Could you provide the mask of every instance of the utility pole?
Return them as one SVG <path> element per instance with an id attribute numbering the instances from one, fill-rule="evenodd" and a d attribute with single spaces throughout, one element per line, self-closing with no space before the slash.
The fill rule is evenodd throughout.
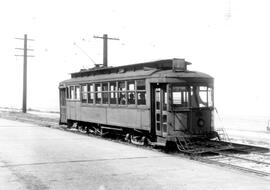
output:
<path id="1" fill-rule="evenodd" d="M 104 67 L 108 67 L 108 39 L 111 40 L 120 40 L 117 38 L 109 38 L 107 34 L 104 34 L 103 37 L 98 36 L 94 36 L 94 38 L 99 38 L 103 39 L 103 65 Z"/>
<path id="2" fill-rule="evenodd" d="M 25 33 L 24 38 L 14 38 L 20 40 L 24 40 L 24 48 L 14 48 L 18 50 L 23 50 L 23 55 L 14 55 L 17 56 L 23 56 L 24 60 L 23 58 L 23 65 L 24 63 L 23 70 L 23 99 L 22 108 L 22 112 L 25 113 L 27 112 L 27 57 L 35 57 L 32 55 L 27 55 L 27 51 L 33 51 L 33 49 L 27 49 L 27 41 L 35 41 L 32 39 L 28 39 L 27 37 L 27 33 L 26 35 Z"/>

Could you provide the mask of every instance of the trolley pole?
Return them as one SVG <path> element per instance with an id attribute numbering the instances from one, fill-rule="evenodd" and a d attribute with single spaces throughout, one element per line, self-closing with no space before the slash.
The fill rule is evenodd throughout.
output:
<path id="1" fill-rule="evenodd" d="M 33 39 L 27 39 L 27 33 L 26 35 L 25 33 L 24 38 L 17 38 L 15 39 L 24 40 L 24 47 L 23 49 L 21 48 L 16 48 L 14 49 L 23 50 L 24 54 L 23 52 L 23 55 L 14 55 L 17 56 L 23 56 L 23 65 L 24 63 L 23 68 L 23 99 L 22 108 L 22 112 L 25 113 L 27 112 L 27 57 L 35 57 L 31 55 L 27 55 L 27 51 L 33 51 L 33 49 L 27 49 L 27 41 L 29 40 L 33 41 Z"/>
<path id="2" fill-rule="evenodd" d="M 94 36 L 94 38 L 99 38 L 103 39 L 103 65 L 104 67 L 108 67 L 108 39 L 111 40 L 120 40 L 117 38 L 109 38 L 107 34 L 104 34 L 103 37 L 98 36 Z"/>

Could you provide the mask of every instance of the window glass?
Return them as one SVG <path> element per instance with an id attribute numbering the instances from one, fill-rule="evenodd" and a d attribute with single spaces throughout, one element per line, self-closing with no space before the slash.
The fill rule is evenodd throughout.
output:
<path id="1" fill-rule="evenodd" d="M 75 92 L 74 87 L 75 86 L 70 86 L 70 98 L 73 99 L 74 99 Z"/>
<path id="2" fill-rule="evenodd" d="M 108 92 L 102 92 L 102 104 L 108 104 Z"/>
<path id="3" fill-rule="evenodd" d="M 116 91 L 116 82 L 110 82 L 110 91 Z"/>
<path id="4" fill-rule="evenodd" d="M 93 84 L 88 84 L 88 91 L 90 92 L 94 92 L 94 88 Z"/>
<path id="5" fill-rule="evenodd" d="M 93 104 L 94 100 L 94 93 L 88 93 L 88 103 Z"/>
<path id="6" fill-rule="evenodd" d="M 209 107 L 213 107 L 214 106 L 213 103 L 213 92 L 212 88 L 208 88 L 208 105 Z"/>
<path id="7" fill-rule="evenodd" d="M 156 101 L 155 99 L 156 105 L 156 110 L 160 110 L 160 100 L 161 102 L 160 98 L 161 100 L 160 95 L 160 88 L 157 88 L 155 91 L 155 97 Z"/>
<path id="8" fill-rule="evenodd" d="M 87 85 L 88 95 L 88 103 L 93 104 L 94 102 L 94 88 L 93 84 L 89 84 Z"/>
<path id="9" fill-rule="evenodd" d="M 183 107 L 187 107 L 188 105 L 189 100 L 188 91 L 187 87 L 183 86 L 173 86 L 172 89 L 172 96 L 173 104 L 177 106 Z"/>
<path id="10" fill-rule="evenodd" d="M 86 103 L 87 101 L 87 85 L 86 84 L 81 86 L 82 96 L 82 103 Z"/>
<path id="11" fill-rule="evenodd" d="M 200 102 L 199 106 L 202 107 L 206 107 L 207 105 L 207 96 L 208 90 L 207 92 L 207 87 L 203 86 L 200 86 L 199 89 L 199 102 Z"/>
<path id="12" fill-rule="evenodd" d="M 109 95 L 108 90 L 108 83 L 102 83 L 102 104 L 108 104 L 108 93 Z"/>
<path id="13" fill-rule="evenodd" d="M 101 91 L 101 84 L 97 83 L 96 85 L 95 83 L 95 103 L 97 104 L 101 104 L 101 94 L 102 96 Z"/>
<path id="14" fill-rule="evenodd" d="M 134 80 L 132 81 L 127 81 L 127 90 L 130 91 L 134 91 L 135 89 L 135 81 Z"/>
<path id="15" fill-rule="evenodd" d="M 138 105 L 145 105 L 146 103 L 146 92 L 137 92 L 137 99 Z"/>
<path id="16" fill-rule="evenodd" d="M 145 80 L 137 80 L 137 90 L 145 90 Z"/>
<path id="17" fill-rule="evenodd" d="M 126 90 L 125 85 L 125 81 L 122 81 L 118 82 L 118 90 L 121 91 L 125 91 Z"/>
<path id="18" fill-rule="evenodd" d="M 116 86 L 116 82 L 110 82 L 110 86 L 109 91 L 110 89 L 109 95 L 110 93 L 109 97 L 110 95 L 110 104 L 116 104 L 117 98 Z"/>
<path id="19" fill-rule="evenodd" d="M 108 83 L 102 83 L 102 91 L 108 91 Z"/>
<path id="20" fill-rule="evenodd" d="M 212 88 L 205 86 L 192 86 L 191 89 L 191 103 L 192 107 L 212 107 L 213 105 L 213 92 Z"/>
<path id="21" fill-rule="evenodd" d="M 125 89 L 126 91 L 125 82 L 126 81 L 122 81 L 118 82 L 118 92 L 119 90 L 118 95 L 119 93 L 118 100 L 118 104 L 123 105 L 127 104 L 126 103 L 126 94 Z"/>
<path id="22" fill-rule="evenodd" d="M 118 104 L 123 105 L 127 104 L 126 103 L 126 93 L 124 92 L 119 92 Z"/>
<path id="23" fill-rule="evenodd" d="M 164 96 L 162 97 L 164 97 L 163 102 L 163 110 L 167 110 L 167 92 L 164 92 Z"/>
<path id="24" fill-rule="evenodd" d="M 75 86 L 75 98 L 76 100 L 80 100 L 80 86 Z"/>
<path id="25" fill-rule="evenodd" d="M 128 92 L 127 94 L 128 96 L 128 100 L 127 101 L 129 102 L 126 102 L 130 105 L 135 104 L 135 93 L 133 90 L 132 92 Z"/>
<path id="26" fill-rule="evenodd" d="M 69 87 L 66 87 L 66 98 L 69 99 L 70 98 L 70 94 Z"/>
<path id="27" fill-rule="evenodd" d="M 116 104 L 117 98 L 117 92 L 110 92 L 110 104 Z"/>
<path id="28" fill-rule="evenodd" d="M 59 89 L 60 91 L 60 105 L 62 106 L 66 106 L 66 91 L 67 93 L 66 89 L 68 88 L 63 88 Z"/>
<path id="29" fill-rule="evenodd" d="M 135 81 L 133 80 L 129 81 L 127 81 L 127 90 L 130 92 L 127 92 L 127 104 L 130 105 L 135 105 Z"/>
<path id="30" fill-rule="evenodd" d="M 190 89 L 192 89 L 192 94 L 191 98 L 192 107 L 204 107 L 213 106 L 212 96 L 212 92 L 211 88 L 210 88 L 206 86 L 194 86 Z"/>

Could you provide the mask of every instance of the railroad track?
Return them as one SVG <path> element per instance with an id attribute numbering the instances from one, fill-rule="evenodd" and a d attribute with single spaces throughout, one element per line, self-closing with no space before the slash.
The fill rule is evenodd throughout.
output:
<path id="1" fill-rule="evenodd" d="M 265 176 L 270 176 L 270 155 L 266 153 L 254 152 L 246 154 L 235 154 L 226 153 L 218 151 L 213 151 L 212 153 L 218 154 L 216 156 L 196 157 L 195 159 L 202 162 L 213 164 L 221 166 L 239 170 L 250 173 L 253 173 L 262 176 L 267 177 Z"/>

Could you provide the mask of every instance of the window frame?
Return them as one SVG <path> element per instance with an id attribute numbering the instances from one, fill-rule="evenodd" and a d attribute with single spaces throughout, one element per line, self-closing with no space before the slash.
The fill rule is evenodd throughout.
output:
<path id="1" fill-rule="evenodd" d="M 146 79 L 137 79 L 115 80 L 106 81 L 90 82 L 85 82 L 80 84 L 80 101 L 83 105 L 92 106 L 119 107 L 142 108 L 147 106 L 147 102 Z M 71 90 L 76 88 L 77 85 L 72 85 L 67 87 L 69 88 L 68 92 L 69 94 L 66 96 L 71 96 Z M 138 97 L 142 92 L 144 101 L 139 104 L 140 98 Z M 123 95 L 124 103 L 122 104 L 119 102 L 121 101 L 120 97 L 121 93 Z M 134 95 L 133 101 L 130 102 L 130 96 Z M 87 98 L 85 102 L 85 94 Z M 107 95 L 107 101 L 105 93 Z M 98 96 L 102 96 L 99 99 Z M 140 85 L 137 84 L 140 83 Z M 85 90 L 86 87 L 86 92 Z"/>
<path id="2" fill-rule="evenodd" d="M 83 83 L 85 84 L 81 84 L 81 103 L 85 104 L 88 103 L 88 97 L 87 86 L 88 88 L 87 83 Z M 85 87 L 85 91 L 83 90 L 84 88 L 82 87 Z M 83 101 L 84 99 L 85 101 L 86 102 Z M 85 100 L 84 98 L 85 95 Z"/>
<path id="3" fill-rule="evenodd" d="M 87 103 L 91 105 L 94 105 L 95 104 L 95 100 L 94 87 L 94 83 L 87 83 Z M 92 102 L 89 101 L 92 100 Z M 92 86 L 92 90 L 91 88 Z"/>
<path id="4" fill-rule="evenodd" d="M 101 82 L 101 104 L 104 105 L 109 105 L 110 104 L 109 97 L 109 82 Z M 104 94 L 107 94 L 107 103 L 104 103 Z M 107 86 L 107 90 L 104 90 L 103 87 L 105 83 Z"/>
<path id="5" fill-rule="evenodd" d="M 134 104 L 138 107 L 143 107 L 147 105 L 147 97 L 146 84 L 146 80 L 144 79 L 136 79 L 135 82 L 135 90 L 136 104 Z M 144 104 L 139 104 L 139 100 L 138 96 L 139 98 L 139 93 L 144 93 Z M 145 89 L 140 89 L 139 91 L 138 87 L 138 81 L 143 81 L 144 85 L 143 84 L 144 88 Z"/>
<path id="6" fill-rule="evenodd" d="M 127 80 L 126 83 L 126 96 L 127 104 L 129 107 L 133 107 L 137 106 L 136 93 L 136 80 Z M 134 103 L 130 103 L 130 100 L 129 96 L 130 98 L 129 94 L 133 94 L 133 99 Z M 130 83 L 130 84 L 134 84 L 134 85 L 133 89 L 129 89 L 129 84 L 129 82 L 133 82 L 134 83 Z"/>

